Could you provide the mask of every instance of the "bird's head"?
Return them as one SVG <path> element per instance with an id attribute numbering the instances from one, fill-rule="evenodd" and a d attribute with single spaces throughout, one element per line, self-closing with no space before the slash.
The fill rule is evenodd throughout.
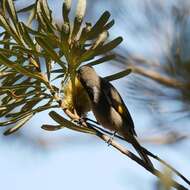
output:
<path id="1" fill-rule="evenodd" d="M 94 100 L 95 94 L 96 93 L 99 88 L 100 90 L 100 78 L 96 72 L 93 67 L 85 65 L 86 66 L 81 66 L 78 71 L 77 77 L 78 79 L 81 83 L 87 92 L 91 100 Z"/>

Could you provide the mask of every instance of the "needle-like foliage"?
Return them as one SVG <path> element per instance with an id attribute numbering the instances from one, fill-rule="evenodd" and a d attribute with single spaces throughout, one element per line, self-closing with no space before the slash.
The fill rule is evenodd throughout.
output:
<path id="1" fill-rule="evenodd" d="M 33 4 L 20 10 L 16 10 L 13 0 L 3 0 L 1 4 L 0 25 L 1 30 L 0 37 L 0 115 L 1 119 L 0 126 L 11 126 L 4 134 L 7 135 L 13 133 L 21 127 L 37 113 L 48 109 L 60 107 L 66 109 L 63 105 L 64 99 L 64 94 L 60 96 L 60 91 L 64 93 L 64 89 L 67 84 L 65 81 L 71 81 L 72 94 L 71 103 L 72 105 L 75 98 L 75 79 L 77 69 L 82 64 L 87 64 L 96 65 L 115 58 L 109 52 L 121 43 L 122 38 L 120 37 L 108 42 L 108 31 L 114 23 L 114 20 L 109 21 L 110 13 L 106 10 L 94 25 L 88 22 L 83 23 L 86 7 L 86 0 L 79 0 L 77 5 L 74 22 L 70 21 L 69 15 L 71 8 L 72 0 L 65 0 L 62 9 L 63 20 L 62 24 L 56 24 L 52 16 L 52 12 L 49 7 L 46 0 L 38 0 Z M 30 12 L 27 22 L 21 22 L 19 13 Z M 61 80 L 63 84 L 62 87 L 54 85 L 55 80 Z M 120 77 L 119 75 L 110 76 L 110 80 Z M 50 116 L 54 116 L 53 112 Z"/>

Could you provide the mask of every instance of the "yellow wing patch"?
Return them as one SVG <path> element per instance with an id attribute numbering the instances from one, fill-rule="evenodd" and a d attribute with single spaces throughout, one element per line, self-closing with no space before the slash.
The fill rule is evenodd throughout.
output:
<path id="1" fill-rule="evenodd" d="M 121 114 L 123 114 L 124 111 L 121 104 L 120 106 L 119 104 L 118 108 L 118 112 Z"/>

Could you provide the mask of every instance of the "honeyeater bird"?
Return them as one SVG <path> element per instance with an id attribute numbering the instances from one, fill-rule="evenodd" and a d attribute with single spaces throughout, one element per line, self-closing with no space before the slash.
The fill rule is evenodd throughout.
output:
<path id="1" fill-rule="evenodd" d="M 91 104 L 91 108 L 94 115 L 96 119 L 104 128 L 108 129 L 117 133 L 125 138 L 127 142 L 131 143 L 136 150 L 144 161 L 152 167 L 152 163 L 137 140 L 136 137 L 136 133 L 134 128 L 134 124 L 131 116 L 124 102 L 119 93 L 113 85 L 108 81 L 97 74 L 93 67 L 86 65 L 87 66 L 82 66 L 78 69 L 78 73 L 77 77 L 86 91 L 89 97 Z"/>
<path id="2" fill-rule="evenodd" d="M 82 86 L 80 81 L 79 81 L 77 77 L 75 79 L 75 84 L 74 89 L 75 87 L 75 93 L 74 92 L 72 84 L 71 79 L 69 79 L 63 89 L 64 94 L 63 101 L 64 105 L 70 112 L 75 113 L 75 110 L 81 118 L 85 118 L 87 114 L 91 109 L 91 106 L 89 97 L 83 86 Z M 73 94 L 75 94 L 76 95 L 74 97 Z"/>

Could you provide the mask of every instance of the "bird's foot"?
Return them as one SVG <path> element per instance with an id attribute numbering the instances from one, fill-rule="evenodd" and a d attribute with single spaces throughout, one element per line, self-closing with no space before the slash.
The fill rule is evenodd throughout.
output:
<path id="1" fill-rule="evenodd" d="M 111 137 L 110 135 L 110 137 L 106 143 L 108 144 L 109 147 L 110 145 L 112 142 L 112 141 L 114 138 L 117 132 L 116 130 L 112 135 Z"/>
<path id="2" fill-rule="evenodd" d="M 82 125 L 83 122 L 89 121 L 94 123 L 98 125 L 100 125 L 98 122 L 91 119 L 84 117 L 80 117 L 82 118 L 76 119 L 71 120 L 79 125 Z"/>
<path id="3" fill-rule="evenodd" d="M 86 118 L 80 117 L 82 118 L 76 119 L 71 120 L 78 125 L 80 126 L 84 123 L 82 122 L 86 122 Z"/>

